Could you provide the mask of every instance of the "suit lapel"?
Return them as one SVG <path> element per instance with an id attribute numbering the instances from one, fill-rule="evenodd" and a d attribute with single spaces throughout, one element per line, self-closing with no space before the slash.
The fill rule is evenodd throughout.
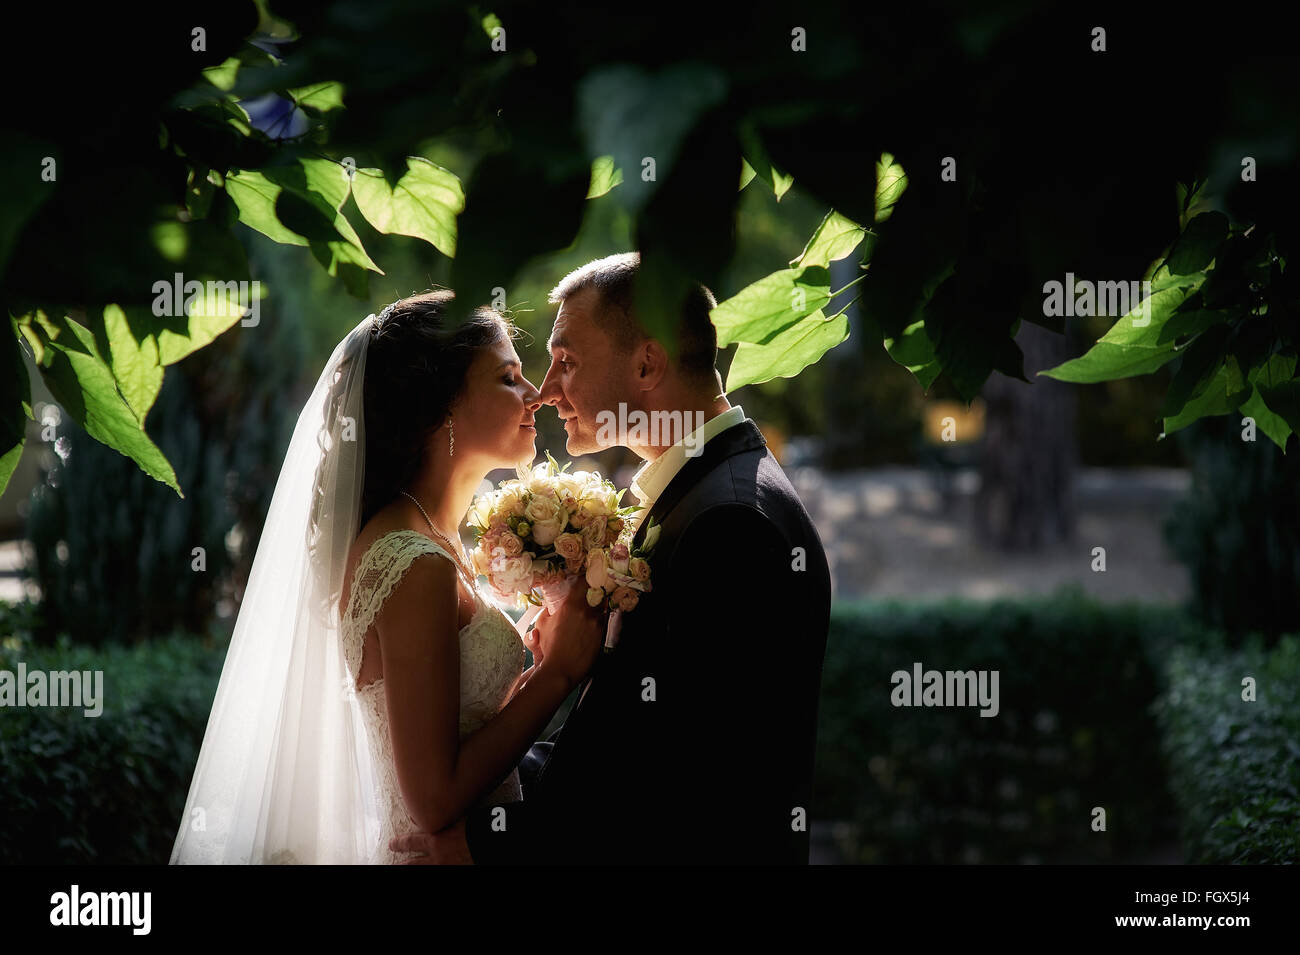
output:
<path id="1" fill-rule="evenodd" d="M 746 418 L 741 422 L 724 430 L 705 443 L 698 455 L 688 458 L 659 496 L 653 503 L 649 512 L 641 521 L 633 540 L 634 545 L 640 545 L 652 519 L 661 523 L 686 493 L 706 474 L 722 461 L 738 453 L 766 446 L 762 433 L 752 419 Z"/>

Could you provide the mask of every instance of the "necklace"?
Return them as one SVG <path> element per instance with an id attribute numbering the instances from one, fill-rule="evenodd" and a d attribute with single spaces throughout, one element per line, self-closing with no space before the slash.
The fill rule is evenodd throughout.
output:
<path id="1" fill-rule="evenodd" d="M 453 556 L 461 570 L 471 582 L 475 580 L 475 576 L 467 571 L 465 562 L 460 553 L 461 549 L 454 544 L 452 540 L 436 528 L 420 503 L 414 496 L 404 490 L 400 492 L 412 501 L 421 512 L 433 533 L 450 547 Z"/>

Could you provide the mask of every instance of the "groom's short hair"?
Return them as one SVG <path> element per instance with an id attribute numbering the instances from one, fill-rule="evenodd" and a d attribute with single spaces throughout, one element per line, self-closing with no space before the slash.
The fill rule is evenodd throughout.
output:
<path id="1" fill-rule="evenodd" d="M 617 353 L 624 356 L 651 337 L 636 317 L 634 310 L 635 281 L 641 264 L 639 252 L 612 255 L 589 262 L 565 276 L 549 294 L 548 301 L 554 305 L 586 289 L 595 289 L 599 305 L 595 321 L 608 335 Z M 705 285 L 693 283 L 683 301 L 677 330 L 679 351 L 676 364 L 686 378 L 701 383 L 714 383 L 716 374 L 717 336 L 709 314 L 717 303 L 713 294 Z"/>

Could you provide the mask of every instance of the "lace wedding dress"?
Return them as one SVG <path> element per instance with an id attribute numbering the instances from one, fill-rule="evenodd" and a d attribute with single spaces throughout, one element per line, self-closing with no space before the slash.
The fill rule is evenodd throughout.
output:
<path id="1" fill-rule="evenodd" d="M 389 730 L 383 678 L 356 689 L 364 638 L 384 604 L 417 557 L 438 553 L 452 560 L 446 549 L 425 535 L 412 530 L 398 530 L 382 536 L 372 543 L 357 565 L 340 631 L 350 684 L 356 693 L 369 743 L 379 802 L 380 837 L 370 863 L 398 863 L 409 856 L 388 850 L 389 839 L 419 829 L 408 813 L 400 791 Z M 459 738 L 463 740 L 493 717 L 505 703 L 508 692 L 524 668 L 525 650 L 515 625 L 501 609 L 485 600 L 459 567 L 458 572 L 475 595 L 476 610 L 470 622 L 460 630 Z M 478 804 L 491 805 L 522 799 L 517 769 L 513 771 Z"/>

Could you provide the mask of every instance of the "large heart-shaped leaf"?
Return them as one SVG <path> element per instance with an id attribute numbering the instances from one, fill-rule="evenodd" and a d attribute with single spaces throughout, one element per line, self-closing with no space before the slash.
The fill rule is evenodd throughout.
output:
<path id="1" fill-rule="evenodd" d="M 352 194 L 362 214 L 377 231 L 387 234 L 399 234 L 424 239 L 448 257 L 454 258 L 456 252 L 457 216 L 465 209 L 465 196 L 460 180 L 452 172 L 422 157 L 408 157 L 406 173 L 391 188 L 379 169 L 357 169 L 352 181 Z"/>
<path id="2" fill-rule="evenodd" d="M 739 344 L 728 373 L 726 391 L 731 392 L 745 385 L 764 382 L 776 377 L 793 377 L 849 337 L 848 318 L 844 314 L 827 317 L 819 310 L 788 327 L 764 344 L 745 342 Z"/>
<path id="3" fill-rule="evenodd" d="M 822 309 L 830 300 L 830 272 L 822 265 L 778 270 L 753 283 L 717 305 L 711 312 L 719 346 L 740 342 L 766 344 L 782 331 L 800 319 Z"/>

